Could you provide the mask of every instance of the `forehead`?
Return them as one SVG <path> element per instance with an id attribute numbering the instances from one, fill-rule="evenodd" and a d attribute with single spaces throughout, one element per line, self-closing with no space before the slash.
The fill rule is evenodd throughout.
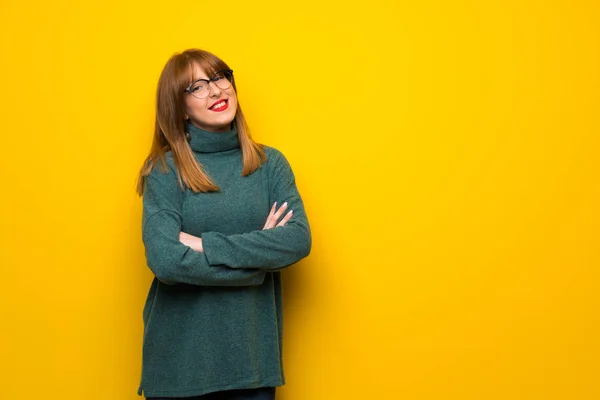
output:
<path id="1" fill-rule="evenodd" d="M 209 79 L 213 76 L 214 76 L 215 71 L 212 71 L 212 69 L 208 69 L 208 70 L 199 65 L 199 63 L 195 62 L 191 64 L 190 73 L 190 81 L 194 81 L 200 79 Z"/>

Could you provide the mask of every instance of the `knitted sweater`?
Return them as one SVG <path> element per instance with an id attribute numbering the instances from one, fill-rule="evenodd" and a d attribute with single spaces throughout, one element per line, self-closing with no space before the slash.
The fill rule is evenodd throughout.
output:
<path id="1" fill-rule="evenodd" d="M 246 177 L 241 177 L 242 157 L 236 128 L 221 133 L 207 132 L 188 123 L 189 142 L 195 156 L 212 179 L 220 188 L 220 192 L 198 193 L 179 187 L 172 152 L 167 153 L 168 172 L 163 173 L 158 162 L 146 179 L 143 200 L 142 233 L 147 263 L 154 275 L 143 311 L 144 330 L 143 341 L 142 373 L 138 395 L 173 397 L 197 396 L 223 390 L 278 386 L 285 384 L 282 360 L 282 292 L 280 270 L 307 256 L 311 248 L 311 233 L 301 197 L 296 187 L 294 175 L 285 157 L 275 148 L 264 146 L 268 159 L 258 170 Z M 262 230 L 273 202 L 280 205 L 286 202 L 293 215 L 285 226 Z M 179 231 L 202 237 L 204 252 L 196 252 L 179 241 Z"/>

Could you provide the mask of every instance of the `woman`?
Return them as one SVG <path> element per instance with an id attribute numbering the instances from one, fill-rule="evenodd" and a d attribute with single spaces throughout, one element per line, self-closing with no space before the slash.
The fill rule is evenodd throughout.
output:
<path id="1" fill-rule="evenodd" d="M 144 327 L 142 375 L 138 394 L 148 398 L 231 399 L 275 399 L 275 387 L 285 384 L 282 362 L 282 298 L 280 270 L 307 256 L 311 248 L 310 228 L 291 168 L 286 159 L 278 150 L 253 142 L 238 101 L 233 72 L 226 63 L 207 51 L 190 49 L 170 58 L 163 70 L 158 83 L 155 132 L 152 147 L 139 176 L 138 193 L 143 196 L 142 234 L 147 262 L 154 275 L 143 312 Z"/>

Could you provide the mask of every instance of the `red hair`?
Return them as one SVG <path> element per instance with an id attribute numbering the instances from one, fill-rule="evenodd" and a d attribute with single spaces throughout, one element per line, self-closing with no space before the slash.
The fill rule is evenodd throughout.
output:
<path id="1" fill-rule="evenodd" d="M 142 197 L 144 190 L 145 177 L 150 173 L 156 162 L 160 161 L 163 172 L 168 169 L 165 158 L 166 152 L 171 151 L 177 170 L 179 184 L 182 189 L 186 186 L 195 192 L 211 192 L 218 191 L 219 187 L 214 183 L 197 160 L 185 136 L 185 117 L 184 90 L 193 79 L 193 70 L 195 65 L 201 67 L 205 73 L 211 76 L 218 71 L 230 69 L 226 63 L 208 51 L 197 49 L 188 49 L 181 53 L 174 54 L 167 62 L 160 76 L 157 89 L 156 115 L 153 141 L 150 152 L 143 164 L 138 176 L 137 193 Z M 241 108 L 238 101 L 236 114 L 233 121 L 236 125 L 243 159 L 242 176 L 247 176 L 259 168 L 266 158 L 263 146 L 253 141 Z M 235 79 L 232 86 L 237 95 Z"/>

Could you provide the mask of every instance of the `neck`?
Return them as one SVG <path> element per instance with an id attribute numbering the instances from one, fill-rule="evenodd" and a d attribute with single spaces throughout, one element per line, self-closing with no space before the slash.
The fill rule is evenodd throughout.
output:
<path id="1" fill-rule="evenodd" d="M 234 122 L 226 126 L 223 130 L 217 131 L 209 131 L 197 127 L 190 122 L 186 122 L 185 128 L 189 135 L 189 144 L 193 151 L 204 153 L 213 153 L 231 150 L 240 147 L 237 128 Z"/>

